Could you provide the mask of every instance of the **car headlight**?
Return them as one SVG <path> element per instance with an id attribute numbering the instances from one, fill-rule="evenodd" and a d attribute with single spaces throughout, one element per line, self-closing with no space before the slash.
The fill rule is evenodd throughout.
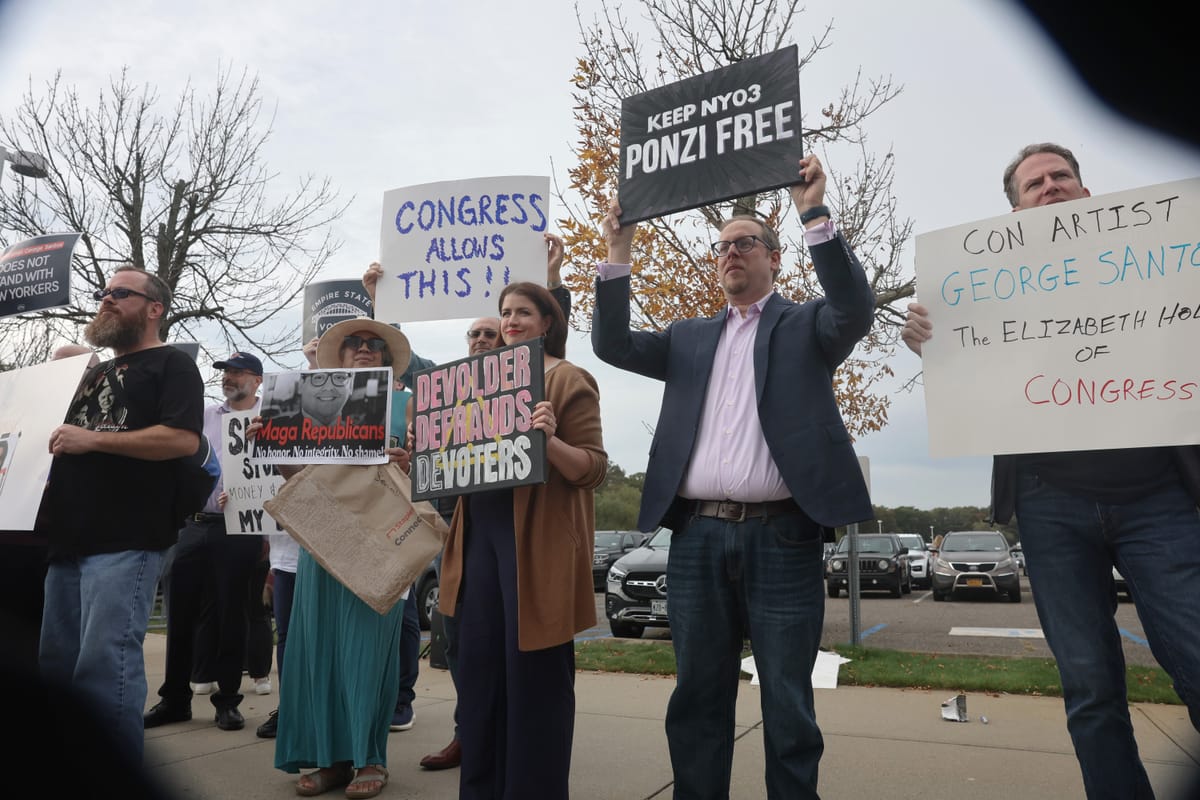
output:
<path id="1" fill-rule="evenodd" d="M 882 571 L 889 571 L 894 566 L 888 560 L 884 559 L 879 559 L 877 562 L 877 568 Z"/>
<path id="2" fill-rule="evenodd" d="M 830 562 L 830 566 L 832 571 L 837 572 L 841 571 L 843 567 L 843 562 L 839 559 L 835 559 Z"/>
<path id="3" fill-rule="evenodd" d="M 607 576 L 608 581 L 619 583 L 623 577 L 627 576 L 627 570 L 622 569 L 614 564 L 609 570 Z"/>

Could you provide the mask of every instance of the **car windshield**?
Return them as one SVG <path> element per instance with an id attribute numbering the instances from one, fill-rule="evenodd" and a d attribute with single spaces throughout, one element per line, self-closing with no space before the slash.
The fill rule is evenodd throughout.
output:
<path id="1" fill-rule="evenodd" d="M 859 536 L 858 541 L 858 553 L 893 554 L 897 552 L 894 541 L 889 537 L 879 537 Z M 849 552 L 849 537 L 843 537 L 838 547 L 838 552 L 843 554 Z"/>
<path id="2" fill-rule="evenodd" d="M 983 533 L 979 534 L 947 534 L 942 543 L 942 550 L 963 552 L 967 551 L 978 552 L 1003 552 L 1008 549 L 1007 542 L 1002 535 L 993 533 Z"/>
<path id="3" fill-rule="evenodd" d="M 914 534 L 900 534 L 899 537 L 901 541 L 906 547 L 918 549 L 924 549 L 924 541 L 921 536 Z"/>
<path id="4" fill-rule="evenodd" d="M 612 548 L 619 547 L 621 543 L 621 533 L 614 531 L 597 531 L 595 534 L 595 547 L 602 548 Z"/>
<path id="5" fill-rule="evenodd" d="M 661 526 L 644 545 L 659 549 L 669 549 L 671 544 L 672 530 Z"/>

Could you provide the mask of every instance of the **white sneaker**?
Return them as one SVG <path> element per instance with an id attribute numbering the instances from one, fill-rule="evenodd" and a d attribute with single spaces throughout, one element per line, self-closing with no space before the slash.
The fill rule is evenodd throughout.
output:
<path id="1" fill-rule="evenodd" d="M 269 695 L 272 690 L 272 685 L 269 676 L 255 679 L 255 693 L 259 695 Z"/>
<path id="2" fill-rule="evenodd" d="M 214 682 L 203 682 L 201 683 L 190 683 L 190 686 L 194 694 L 201 695 L 206 695 L 217 691 L 219 686 Z"/>

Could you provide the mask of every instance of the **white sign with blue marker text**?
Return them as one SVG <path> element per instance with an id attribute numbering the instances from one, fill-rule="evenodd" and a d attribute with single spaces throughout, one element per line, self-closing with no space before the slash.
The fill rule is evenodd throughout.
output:
<path id="1" fill-rule="evenodd" d="M 1200 335 L 1200 179 L 1191 179 L 1035 208 L 918 236 L 916 262 L 918 297 L 929 310 L 935 333 L 922 349 L 931 456 L 949 456 L 1107 449 L 1200 443 L 1200 361 L 1194 345 Z"/>
<path id="2" fill-rule="evenodd" d="M 544 285 L 546 274 L 546 246 L 543 236 L 549 225 L 549 177 L 512 176 L 432 183 L 392 190 L 384 194 L 379 262 L 385 271 L 376 288 L 375 318 L 388 323 L 496 316 L 500 291 L 509 283 L 531 281 Z"/>

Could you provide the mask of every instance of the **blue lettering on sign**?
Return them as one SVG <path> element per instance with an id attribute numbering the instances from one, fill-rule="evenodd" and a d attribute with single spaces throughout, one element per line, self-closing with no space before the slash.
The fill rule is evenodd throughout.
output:
<path id="1" fill-rule="evenodd" d="M 471 268 L 464 266 L 455 271 L 445 269 L 411 270 L 394 276 L 404 284 L 404 300 L 424 299 L 428 297 L 447 296 L 453 295 L 462 298 L 470 296 L 473 290 L 472 275 L 479 276 L 478 272 L 473 272 Z M 482 274 L 484 297 L 490 297 L 491 291 L 490 287 L 494 284 L 496 274 L 491 266 L 486 266 Z M 502 270 L 503 286 L 511 282 L 511 270 L 506 266 Z"/>
<path id="2" fill-rule="evenodd" d="M 544 199 L 540 194 L 508 193 L 475 197 L 466 195 L 424 200 L 418 204 L 410 200 L 404 201 L 396 213 L 394 224 L 397 231 L 406 235 L 413 231 L 414 225 L 425 232 L 457 225 L 469 226 L 484 225 L 528 225 L 532 231 L 541 232 L 547 229 L 548 219 L 542 206 Z"/>

